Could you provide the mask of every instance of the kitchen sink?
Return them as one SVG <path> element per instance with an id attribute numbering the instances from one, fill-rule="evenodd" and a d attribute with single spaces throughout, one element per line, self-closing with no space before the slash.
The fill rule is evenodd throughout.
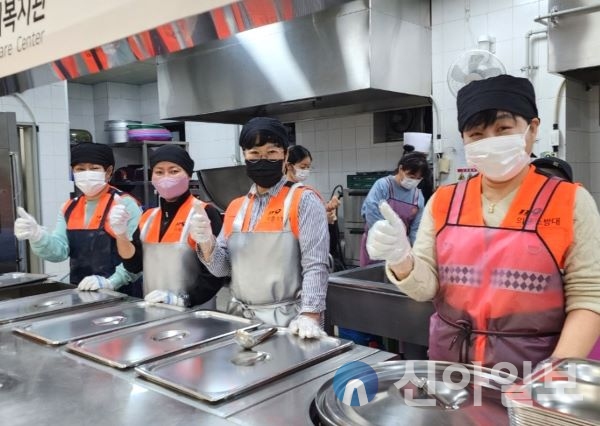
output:
<path id="1" fill-rule="evenodd" d="M 395 285 L 392 284 L 386 276 L 384 262 L 363 267 L 359 267 L 330 274 L 329 279 L 329 283 L 342 284 L 359 287 L 372 288 L 376 288 L 385 291 L 400 292 Z"/>
<path id="2" fill-rule="evenodd" d="M 77 288 L 75 285 L 60 282 L 43 282 L 41 283 L 36 283 L 26 284 L 0 289 L 0 301 L 47 293 L 55 291 Z"/>
<path id="3" fill-rule="evenodd" d="M 383 263 L 371 265 L 329 274 L 327 297 L 327 307 L 325 313 L 326 330 L 333 334 L 333 325 L 341 327 L 396 339 L 408 344 L 418 345 L 423 348 L 428 345 L 429 320 L 434 311 L 432 301 L 418 302 L 410 298 L 387 279 Z M 415 358 L 411 354 L 409 359 L 421 359 Z M 405 344 L 405 353 L 407 348 Z"/>

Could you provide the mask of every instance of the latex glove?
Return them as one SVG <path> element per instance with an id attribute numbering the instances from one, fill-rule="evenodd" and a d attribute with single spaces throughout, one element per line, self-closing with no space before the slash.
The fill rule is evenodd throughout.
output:
<path id="1" fill-rule="evenodd" d="M 385 219 L 377 221 L 368 232 L 366 247 L 369 255 L 371 259 L 384 260 L 390 265 L 395 265 L 401 262 L 410 254 L 411 248 L 404 223 L 392 209 L 386 201 L 382 201 L 379 206 L 379 210 Z"/>
<path id="2" fill-rule="evenodd" d="M 17 207 L 17 213 L 19 217 L 15 220 L 14 227 L 14 231 L 15 237 L 19 240 L 24 240 L 28 239 L 32 242 L 40 241 L 46 232 L 37 222 L 34 217 L 27 213 L 25 209 L 21 207 Z"/>
<path id="3" fill-rule="evenodd" d="M 337 217 L 335 209 L 334 210 L 328 211 L 326 212 L 327 216 L 328 224 L 334 224 L 337 219 Z"/>
<path id="4" fill-rule="evenodd" d="M 109 213 L 109 222 L 111 227 L 117 236 L 121 236 L 126 235 L 128 230 L 128 222 L 130 218 L 130 215 L 125 206 L 120 195 L 115 194 L 113 203 L 111 209 Z"/>
<path id="5" fill-rule="evenodd" d="M 114 290 L 114 286 L 110 280 L 104 277 L 97 275 L 91 275 L 83 278 L 78 285 L 78 290 L 87 291 L 96 291 L 100 289 L 105 289 Z"/>
<path id="6" fill-rule="evenodd" d="M 328 335 L 320 328 L 320 327 L 317 321 L 305 315 L 300 315 L 290 322 L 289 327 L 290 331 L 294 334 L 296 334 L 301 338 L 320 338 Z"/>
<path id="7" fill-rule="evenodd" d="M 161 303 L 185 307 L 185 300 L 181 297 L 170 291 L 164 290 L 154 290 L 145 296 L 144 301 L 151 303 Z"/>
<path id="8" fill-rule="evenodd" d="M 212 240 L 213 236 L 210 219 L 208 217 L 204 208 L 199 200 L 194 200 L 193 208 L 194 212 L 190 220 L 190 237 L 199 244 L 206 243 Z"/>
<path id="9" fill-rule="evenodd" d="M 326 209 L 329 213 L 329 211 L 337 209 L 341 204 L 337 195 L 334 195 L 326 205 Z"/>

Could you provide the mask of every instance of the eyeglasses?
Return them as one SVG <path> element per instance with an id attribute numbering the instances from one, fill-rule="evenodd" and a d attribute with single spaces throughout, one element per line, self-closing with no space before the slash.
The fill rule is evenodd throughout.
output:
<path id="1" fill-rule="evenodd" d="M 247 161 L 257 161 L 261 159 L 266 159 L 270 161 L 274 161 L 283 160 L 284 154 L 284 150 L 280 148 L 269 148 L 266 152 L 262 152 L 257 149 L 251 149 L 245 151 L 245 157 Z"/>

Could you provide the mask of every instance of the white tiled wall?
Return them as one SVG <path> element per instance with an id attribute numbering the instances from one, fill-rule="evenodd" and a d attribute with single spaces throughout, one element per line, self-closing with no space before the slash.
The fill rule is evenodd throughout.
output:
<path id="1" fill-rule="evenodd" d="M 452 182 L 456 180 L 456 168 L 465 166 L 464 153 L 460 136 L 457 126 L 455 99 L 448 87 L 446 79 L 448 70 L 452 64 L 463 52 L 477 47 L 477 39 L 482 35 L 496 37 L 496 54 L 505 66 L 509 74 L 523 77 L 527 76 L 521 69 L 525 64 L 526 33 L 531 30 L 545 29 L 543 25 L 535 23 L 533 19 L 548 12 L 548 0 L 432 0 L 432 11 L 433 97 L 440 110 L 440 124 L 444 154 L 452 160 L 451 168 L 452 172 L 443 179 L 442 183 Z M 539 67 L 531 73 L 531 79 L 536 91 L 537 102 L 541 123 L 537 142 L 533 149 L 536 154 L 550 150 L 549 133 L 555 120 L 554 114 L 559 88 L 564 78 L 547 73 L 547 44 L 545 36 L 535 36 L 531 54 L 533 65 Z M 565 135 L 564 104 L 564 93 L 559 100 L 559 129 Z M 563 146 L 560 153 L 564 153 Z"/>
<path id="2" fill-rule="evenodd" d="M 363 171 L 385 171 L 394 169 L 402 154 L 402 143 L 395 143 L 373 144 L 373 117 L 371 113 L 338 118 L 304 121 L 296 123 L 296 143 L 304 146 L 311 152 L 313 159 L 313 170 L 307 182 L 319 190 L 325 198 L 329 198 L 334 187 L 339 184 L 346 188 L 346 175 Z"/>
<path id="3" fill-rule="evenodd" d="M 567 81 L 566 88 L 566 160 L 572 165 L 574 173 L 574 179 L 582 183 L 593 195 L 597 204 L 600 204 L 600 149 L 599 86 L 588 88 L 583 84 L 575 81 Z"/>
<path id="4" fill-rule="evenodd" d="M 118 83 L 105 82 L 93 86 L 93 105 L 95 125 L 95 140 L 103 144 L 106 140 L 106 136 L 104 130 L 104 122 L 107 120 L 115 120 L 117 119 L 142 121 L 142 113 L 140 99 L 141 86 Z"/>
<path id="5" fill-rule="evenodd" d="M 235 125 L 195 122 L 185 122 L 186 139 L 189 143 L 189 151 L 191 156 L 195 162 L 195 170 L 206 169 L 230 166 L 240 164 L 237 160 L 240 158 L 235 155 L 238 150 L 238 145 L 237 145 L 240 126 Z"/>
<path id="6" fill-rule="evenodd" d="M 73 83 L 67 83 L 70 128 L 75 129 L 83 129 L 89 131 L 93 136 L 95 141 L 96 126 L 94 112 L 94 93 L 93 86 Z"/>
<path id="7" fill-rule="evenodd" d="M 73 186 L 69 179 L 69 125 L 67 91 L 66 83 L 62 82 L 27 90 L 20 95 L 4 97 L 0 98 L 0 111 L 7 112 L 15 112 L 18 123 L 39 125 L 38 142 L 39 160 L 39 180 L 41 184 L 41 212 L 42 216 L 38 219 L 40 223 L 50 229 L 54 227 L 59 209 L 64 201 L 68 199 L 69 193 L 73 190 Z M 45 273 L 56 274 L 59 278 L 69 272 L 68 261 L 58 263 L 44 262 Z"/>

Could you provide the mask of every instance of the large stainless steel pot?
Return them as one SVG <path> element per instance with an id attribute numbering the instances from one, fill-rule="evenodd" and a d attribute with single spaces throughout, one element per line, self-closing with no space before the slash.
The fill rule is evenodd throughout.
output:
<path id="1" fill-rule="evenodd" d="M 128 125 L 136 125 L 141 124 L 141 121 L 125 120 L 107 120 L 105 122 L 104 129 L 106 133 L 106 142 L 110 144 L 113 143 L 123 143 L 128 142 L 128 134 L 127 136 Z"/>
<path id="2" fill-rule="evenodd" d="M 396 424 L 419 425 L 509 425 L 508 413 L 502 402 L 502 389 L 518 379 L 503 372 L 468 365 L 429 361 L 392 361 L 377 364 L 371 367 L 359 362 L 347 364 L 338 370 L 333 378 L 324 383 L 318 392 L 315 401 L 320 423 L 327 426 L 348 425 L 387 425 Z"/>

